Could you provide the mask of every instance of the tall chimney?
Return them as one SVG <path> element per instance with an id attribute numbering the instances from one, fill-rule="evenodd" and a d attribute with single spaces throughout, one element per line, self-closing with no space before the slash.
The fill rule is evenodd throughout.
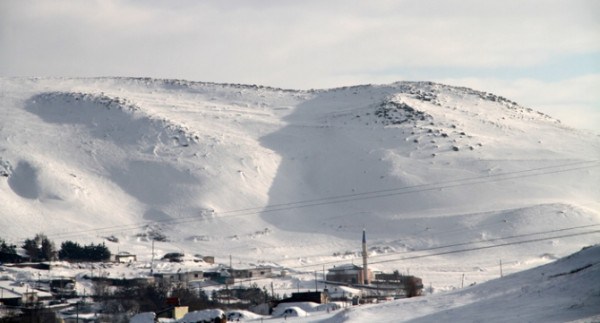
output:
<path id="1" fill-rule="evenodd" d="M 362 283 L 367 285 L 370 283 L 369 280 L 368 272 L 367 257 L 366 236 L 366 232 L 363 228 L 362 245 L 363 266 L 363 281 Z"/>

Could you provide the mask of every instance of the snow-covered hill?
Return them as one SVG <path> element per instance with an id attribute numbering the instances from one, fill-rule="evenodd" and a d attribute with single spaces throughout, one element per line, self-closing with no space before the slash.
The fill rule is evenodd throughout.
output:
<path id="1" fill-rule="evenodd" d="M 131 78 L 68 79 L 64 78 L 4 78 L 0 80 L 0 237 L 16 243 L 41 231 L 55 241 L 99 242 L 105 239 L 110 249 L 137 253 L 141 259 L 150 259 L 151 237 L 165 237 L 167 241 L 156 244 L 158 252 L 176 251 L 217 256 L 217 261 L 228 262 L 229 256 L 241 263 L 274 262 L 301 271 L 321 270 L 324 264 L 350 262 L 359 255 L 361 229 L 367 229 L 372 258 L 378 269 L 398 269 L 419 275 L 436 290 L 457 287 L 464 272 L 468 283 L 497 277 L 497 262 L 502 259 L 507 273 L 527 268 L 565 255 L 598 241 L 600 222 L 600 136 L 564 127 L 559 121 L 498 96 L 469 89 L 424 82 L 402 82 L 386 85 L 366 85 L 326 90 L 298 91 L 255 86 Z M 458 253 L 443 252 L 538 239 L 530 242 Z"/>

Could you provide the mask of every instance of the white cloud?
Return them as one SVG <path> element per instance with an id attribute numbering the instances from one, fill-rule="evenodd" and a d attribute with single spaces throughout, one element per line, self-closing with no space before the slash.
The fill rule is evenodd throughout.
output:
<path id="1" fill-rule="evenodd" d="M 318 86 L 317 82 L 302 76 L 307 69 L 319 69 L 321 75 L 344 72 L 349 69 L 359 70 L 414 66 L 464 66 L 475 67 L 536 65 L 547 61 L 552 55 L 600 50 L 599 21 L 591 13 L 600 6 L 592 1 L 528 1 L 504 1 L 500 3 L 473 1 L 378 1 L 366 3 L 357 1 L 295 4 L 290 3 L 249 5 L 244 2 L 178 2 L 170 6 L 160 2 L 128 1 L 62 1 L 5 2 L 3 10 L 8 31 L 4 32 L 1 45 L 9 50 L 0 64 L 0 74 L 58 74 L 62 72 L 92 74 L 121 73 L 172 75 L 195 79 L 222 76 L 243 81 L 248 79 L 290 86 Z M 289 72 L 282 76 L 281 68 Z"/>

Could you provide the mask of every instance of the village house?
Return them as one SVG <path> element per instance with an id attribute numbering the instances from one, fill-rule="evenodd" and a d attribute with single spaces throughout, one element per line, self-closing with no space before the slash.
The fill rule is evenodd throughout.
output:
<path id="1" fill-rule="evenodd" d="M 138 261 L 136 255 L 128 253 L 129 252 L 119 252 L 118 254 L 114 255 L 114 262 L 119 263 L 130 263 Z"/>
<path id="2" fill-rule="evenodd" d="M 235 282 L 234 276 L 233 278 L 230 273 L 226 271 L 216 271 L 212 272 L 204 272 L 203 275 L 204 278 L 220 284 L 226 284 L 233 285 Z"/>
<path id="3" fill-rule="evenodd" d="M 128 278 L 124 277 L 120 278 L 98 277 L 92 277 L 91 280 L 95 282 L 101 282 L 111 286 L 128 287 L 153 284 L 155 281 L 155 277 L 132 277 Z"/>
<path id="4" fill-rule="evenodd" d="M 329 302 L 328 294 L 325 292 L 315 291 L 317 292 L 300 292 L 292 293 L 291 297 L 283 299 L 278 303 L 306 302 L 312 302 L 320 304 L 325 304 Z"/>
<path id="5" fill-rule="evenodd" d="M 43 300 L 49 300 L 53 298 L 53 294 L 43 291 L 37 290 L 25 283 L 17 282 L 9 280 L 0 280 L 0 303 L 10 306 L 32 306 Z"/>
<path id="6" fill-rule="evenodd" d="M 365 278 L 364 273 L 363 267 L 358 266 L 353 264 L 344 264 L 346 265 L 335 266 L 332 268 L 328 269 L 328 272 L 326 276 L 326 281 L 330 282 L 334 282 L 348 284 L 361 284 Z M 373 276 L 372 272 L 369 270 L 367 270 L 367 277 L 370 282 Z"/>
<path id="7" fill-rule="evenodd" d="M 326 291 L 331 301 L 346 301 L 348 300 L 362 297 L 363 294 L 361 290 L 345 286 L 334 286 L 327 289 Z"/>
<path id="8" fill-rule="evenodd" d="M 250 278 L 271 278 L 273 275 L 271 267 L 255 267 L 257 268 L 237 269 L 232 268 L 228 270 L 233 278 L 241 279 Z"/>
<path id="9" fill-rule="evenodd" d="M 76 295 L 76 282 L 74 278 L 66 278 L 63 277 L 59 278 L 53 278 L 48 281 L 48 286 L 51 292 L 55 295 L 59 297 L 71 297 Z"/>
<path id="10" fill-rule="evenodd" d="M 410 275 L 406 275 L 400 274 L 397 270 L 392 273 L 380 273 L 376 274 L 373 284 L 377 285 L 380 294 L 384 294 L 396 296 L 402 294 L 408 297 L 418 296 L 422 294 L 423 284 L 421 278 Z"/>
<path id="11" fill-rule="evenodd" d="M 156 273 L 152 276 L 156 279 L 168 284 L 181 284 L 186 285 L 191 282 L 198 281 L 204 281 L 204 275 L 202 271 L 192 271 L 184 272 L 180 270 L 178 272 L 172 273 Z"/>
<path id="12" fill-rule="evenodd" d="M 163 256 L 162 259 L 162 260 L 166 260 L 170 262 L 183 262 L 184 260 L 184 256 L 186 256 L 182 253 L 174 252 L 170 253 L 168 253 Z"/>

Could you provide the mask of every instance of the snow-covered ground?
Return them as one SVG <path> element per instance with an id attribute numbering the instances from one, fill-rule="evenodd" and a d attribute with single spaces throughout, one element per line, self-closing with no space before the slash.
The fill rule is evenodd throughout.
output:
<path id="1" fill-rule="evenodd" d="M 281 322 L 285 308 L 294 308 L 298 315 L 286 317 L 284 321 L 301 322 L 322 322 L 331 323 L 356 322 L 516 322 L 600 322 L 600 294 L 598 290 L 600 283 L 600 245 L 596 245 L 551 263 L 472 286 L 449 292 L 414 298 L 389 301 L 378 304 L 355 306 L 328 311 L 316 307 L 317 304 L 305 303 L 280 304 L 275 310 L 272 317 L 248 318 L 243 321 Z M 147 313 L 138 316 L 139 322 L 153 322 Z M 201 311 L 194 315 L 199 316 L 213 314 L 209 311 Z"/>
<path id="2" fill-rule="evenodd" d="M 371 268 L 388 271 L 397 270 L 418 276 L 435 292 L 450 290 L 500 277 L 500 261 L 505 275 L 547 263 L 598 242 L 600 226 L 600 139 L 599 135 L 565 127 L 557 120 L 497 96 L 468 89 L 429 83 L 400 82 L 387 85 L 366 85 L 326 90 L 300 91 L 251 86 L 133 78 L 0 78 L 0 237 L 17 244 L 41 231 L 54 241 L 105 242 L 112 252 L 125 251 L 136 254 L 141 261 L 151 260 L 151 235 L 164 234 L 168 241 L 155 243 L 156 255 L 172 252 L 215 256 L 217 261 L 240 267 L 262 263 L 282 266 L 301 279 L 300 288 L 313 288 L 314 272 L 341 263 L 359 262 L 361 231 L 367 229 Z M 275 288 L 288 293 L 299 287 L 296 280 L 284 280 Z M 271 281 L 255 281 L 260 286 Z"/>
<path id="3" fill-rule="evenodd" d="M 598 288 L 600 284 L 600 246 L 596 245 L 583 251 L 549 264 L 474 286 L 451 292 L 434 295 L 427 297 L 407 299 L 380 304 L 353 308 L 338 314 L 325 322 L 415 322 L 524 322 L 600 322 L 600 294 Z"/>
<path id="4" fill-rule="evenodd" d="M 482 283 L 443 293 L 408 299 L 395 300 L 379 304 L 350 307 L 338 312 L 327 313 L 320 311 L 297 321 L 334 323 L 343 322 L 513 322 L 600 322 L 600 245 L 594 245 L 576 253 L 547 264 Z"/>

